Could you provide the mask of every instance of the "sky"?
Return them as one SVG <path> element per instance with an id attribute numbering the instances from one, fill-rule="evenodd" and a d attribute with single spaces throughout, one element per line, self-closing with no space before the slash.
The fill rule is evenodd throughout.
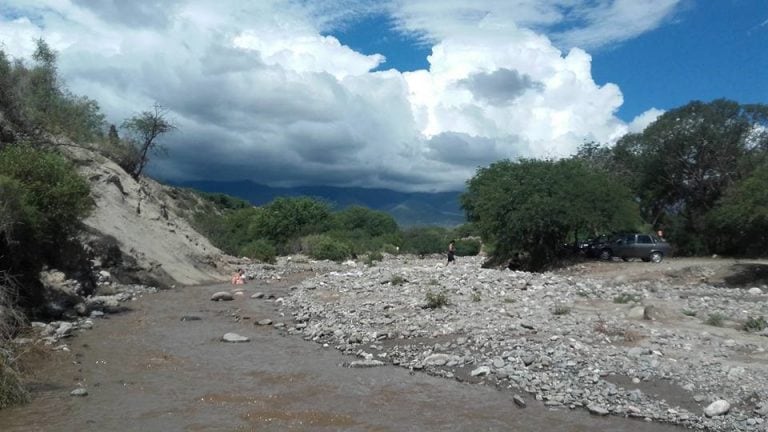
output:
<path id="1" fill-rule="evenodd" d="M 59 71 L 70 91 L 96 99 L 110 122 L 117 124 L 159 102 L 179 129 L 162 139 L 169 156 L 152 160 L 150 173 L 165 180 L 249 180 L 274 186 L 324 185 L 390 188 L 405 191 L 459 191 L 478 169 L 500 159 L 568 157 L 586 140 L 611 145 L 627 133 L 640 131 L 665 111 L 696 100 L 708 101 L 724 97 L 743 103 L 768 103 L 768 0 L 309 0 L 136 0 L 3 0 L 0 4 L 0 46 L 11 57 L 28 60 L 40 36 L 59 53 Z"/>

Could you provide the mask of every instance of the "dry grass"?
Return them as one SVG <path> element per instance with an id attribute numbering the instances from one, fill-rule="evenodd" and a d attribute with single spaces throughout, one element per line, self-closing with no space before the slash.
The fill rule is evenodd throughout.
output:
<path id="1" fill-rule="evenodd" d="M 24 322 L 23 315 L 14 307 L 17 296 L 17 286 L 14 280 L 5 273 L 0 271 L 0 409 L 9 406 L 27 402 L 29 399 L 29 395 L 22 385 L 18 369 L 17 354 L 11 342 L 17 330 Z"/>

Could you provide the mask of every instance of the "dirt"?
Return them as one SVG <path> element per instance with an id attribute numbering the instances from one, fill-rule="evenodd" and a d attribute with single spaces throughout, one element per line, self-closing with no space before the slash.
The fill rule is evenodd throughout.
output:
<path id="1" fill-rule="evenodd" d="M 246 286 L 246 294 L 231 302 L 210 302 L 211 293 L 232 287 L 216 285 L 170 290 L 148 295 L 131 304 L 129 311 L 97 322 L 95 328 L 67 340 L 70 351 L 53 352 L 33 365 L 28 380 L 34 396 L 32 404 L 0 411 L 0 430 L 5 432 L 54 431 L 337 431 L 416 431 L 429 430 L 452 431 L 475 430 L 498 431 L 669 431 L 678 429 L 664 425 L 614 417 L 593 417 L 584 410 L 549 410 L 526 394 L 528 408 L 518 408 L 512 400 L 513 394 L 482 385 L 463 383 L 391 366 L 355 370 L 343 366 L 355 359 L 343 356 L 336 351 L 285 333 L 271 326 L 255 326 L 254 322 L 266 318 L 282 323 L 288 319 L 280 315 L 275 300 L 251 299 L 250 294 L 258 291 L 279 298 L 297 281 L 288 278 L 276 283 L 257 282 Z M 250 343 L 228 344 L 219 341 L 225 332 L 236 332 L 251 339 Z M 68 392 L 82 386 L 89 391 L 87 397 L 72 397 Z"/>
<path id="2" fill-rule="evenodd" d="M 700 258 L 671 258 L 657 264 L 644 262 L 637 260 L 626 262 L 620 260 L 604 261 L 585 261 L 557 271 L 561 275 L 585 276 L 606 281 L 626 282 L 644 280 L 658 281 L 677 284 L 698 283 L 713 285 L 720 287 L 745 288 L 768 285 L 768 259 Z"/>

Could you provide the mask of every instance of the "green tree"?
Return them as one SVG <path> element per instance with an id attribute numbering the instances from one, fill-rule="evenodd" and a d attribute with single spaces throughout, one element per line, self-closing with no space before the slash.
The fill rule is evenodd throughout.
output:
<path id="1" fill-rule="evenodd" d="M 590 169 L 581 161 L 573 159 L 556 161 L 522 160 L 514 162 L 508 160 L 497 162 L 486 168 L 480 168 L 474 177 L 467 182 L 467 190 L 460 199 L 469 221 L 475 224 L 484 240 L 493 245 L 493 253 L 490 262 L 500 264 L 521 254 L 528 258 L 523 264 L 527 269 L 537 271 L 544 269 L 556 261 L 558 249 L 570 238 L 576 237 L 580 233 L 605 232 L 636 227 L 639 222 L 637 208 L 628 189 L 604 173 Z"/>
<path id="2" fill-rule="evenodd" d="M 150 153 L 162 153 L 165 149 L 160 146 L 158 141 L 160 137 L 175 130 L 176 126 L 167 118 L 168 111 L 160 105 L 155 103 L 152 108 L 128 119 L 122 124 L 122 128 L 126 130 L 136 146 L 138 150 L 138 156 L 135 169 L 130 174 L 135 178 L 140 177 L 149 161 L 149 157 Z"/>
<path id="3" fill-rule="evenodd" d="M 655 227 L 666 223 L 674 228 L 666 231 L 682 253 L 694 254 L 707 252 L 703 239 L 705 235 L 705 215 L 711 210 L 726 188 L 745 176 L 764 158 L 768 147 L 768 105 L 743 105 L 727 100 L 716 100 L 709 103 L 694 101 L 682 107 L 666 112 L 640 134 L 631 134 L 624 137 L 615 146 L 614 157 L 620 172 L 635 174 L 625 178 L 635 178 L 630 184 L 639 200 L 644 220 Z"/>
<path id="4" fill-rule="evenodd" d="M 716 207 L 707 215 L 707 240 L 712 251 L 719 253 L 735 255 L 754 255 L 763 256 L 768 253 L 768 163 L 755 170 L 749 177 L 729 188 L 718 202 Z"/>

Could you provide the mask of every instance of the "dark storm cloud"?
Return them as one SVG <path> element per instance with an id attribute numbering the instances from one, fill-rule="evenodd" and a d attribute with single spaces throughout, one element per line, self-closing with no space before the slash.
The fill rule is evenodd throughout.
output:
<path id="1" fill-rule="evenodd" d="M 482 100 L 494 105 L 504 105 L 509 103 L 530 89 L 543 89 L 543 84 L 534 80 L 529 76 L 521 73 L 516 70 L 505 69 L 503 68 L 490 73 L 480 73 L 471 75 L 466 79 L 459 81 L 459 84 L 470 90 L 477 99 Z"/>

